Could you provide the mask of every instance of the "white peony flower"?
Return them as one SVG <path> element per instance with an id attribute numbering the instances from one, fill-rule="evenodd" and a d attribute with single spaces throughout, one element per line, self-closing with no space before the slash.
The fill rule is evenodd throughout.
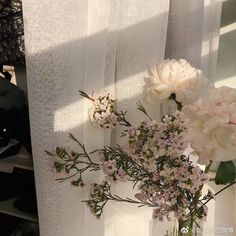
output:
<path id="1" fill-rule="evenodd" d="M 153 69 L 149 71 L 149 75 L 145 79 L 145 83 L 144 92 L 149 103 L 154 104 L 160 104 L 164 103 L 169 99 L 171 95 L 175 95 L 175 100 L 183 105 L 189 104 L 198 99 L 206 87 L 208 80 L 203 75 L 201 71 L 191 66 L 186 60 L 182 59 L 177 60 L 173 59 L 172 60 L 168 59 L 163 61 Z"/>
<path id="2" fill-rule="evenodd" d="M 231 160 L 236 159 L 235 152 L 236 154 L 236 90 L 232 88 L 226 87 L 221 87 L 219 88 L 209 88 L 207 95 L 201 98 L 196 102 L 194 104 L 185 106 L 183 109 L 185 116 L 188 120 L 189 132 L 190 133 L 191 145 L 194 150 L 199 156 L 199 164 L 207 164 L 209 160 L 216 161 L 227 161 Z"/>

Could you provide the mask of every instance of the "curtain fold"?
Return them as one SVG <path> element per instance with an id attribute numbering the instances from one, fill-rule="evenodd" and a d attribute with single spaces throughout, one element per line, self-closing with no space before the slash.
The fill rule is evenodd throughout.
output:
<path id="1" fill-rule="evenodd" d="M 115 94 L 118 101 L 118 109 L 124 110 L 128 110 L 127 119 L 136 122 L 146 118 L 137 109 L 137 101 L 145 102 L 142 94 L 144 83 L 144 75 L 149 67 L 153 67 L 159 62 L 164 59 L 164 54 L 166 38 L 168 17 L 169 1 L 164 0 L 156 1 L 138 1 L 128 0 L 120 0 L 120 7 L 119 30 L 117 43 L 116 60 Z M 134 205 L 115 203 L 111 203 L 112 221 L 114 236 L 121 236 L 126 235 L 133 236 L 138 235 L 147 236 L 152 235 L 154 224 L 152 220 L 152 210 L 145 207 L 141 210 Z M 131 184 L 115 184 L 113 188 L 114 193 L 126 197 L 134 198 L 134 192 Z M 121 129 L 118 128 L 113 138 L 112 143 L 121 143 L 120 135 Z M 159 111 L 152 110 L 152 117 L 159 117 Z M 145 103 L 146 108 L 150 111 L 150 107 Z"/>
<path id="2" fill-rule="evenodd" d="M 68 133 L 71 132 L 83 142 L 83 124 L 87 122 L 83 114 L 85 109 L 84 104 L 77 93 L 79 89 L 83 90 L 86 73 L 85 67 L 86 61 L 86 54 L 88 15 L 88 0 L 75 1 L 71 0 L 44 0 L 40 1 L 32 0 L 23 0 L 23 10 L 25 29 L 26 61 L 29 104 L 32 143 L 38 205 L 39 210 L 40 236 L 71 236 L 86 235 L 84 226 L 85 222 L 84 214 L 86 206 L 81 201 L 83 198 L 83 191 L 71 187 L 69 183 L 59 183 L 54 180 L 58 177 L 53 170 L 53 160 L 45 154 L 45 150 L 53 151 L 56 146 L 61 146 L 70 147 L 76 150 L 78 147 L 68 137 Z"/>
<path id="3" fill-rule="evenodd" d="M 211 79 L 214 77 L 216 68 L 219 40 L 219 33 L 221 16 L 222 0 L 170 0 L 170 6 L 168 28 L 165 58 L 183 58 L 187 60 L 196 67 L 202 69 L 205 75 Z"/>
<path id="4" fill-rule="evenodd" d="M 216 70 L 218 55 L 219 41 L 220 33 L 221 11 L 222 13 L 222 0 L 205 0 L 204 3 L 204 12 L 203 25 L 202 42 L 201 59 L 201 63 L 200 67 L 204 72 L 206 76 L 207 76 L 213 81 L 215 80 Z"/>
<path id="5" fill-rule="evenodd" d="M 209 66 L 203 70 L 210 74 L 214 69 L 214 62 L 211 58 L 213 48 L 217 45 L 218 25 L 211 17 L 216 17 L 219 22 L 219 15 L 215 16 L 212 9 L 210 17 L 205 10 L 207 0 L 172 0 L 169 7 L 169 0 L 82 0 L 78 1 L 68 0 L 23 0 L 23 7 L 25 30 L 26 60 L 32 141 L 37 193 L 39 210 L 40 230 L 41 236 L 132 236 L 136 235 L 153 236 L 164 234 L 169 225 L 160 224 L 152 221 L 152 213 L 150 209 L 138 209 L 134 206 L 112 203 L 108 205 L 101 220 L 96 220 L 81 200 L 86 199 L 87 192 L 72 188 L 69 183 L 58 184 L 55 180 L 56 176 L 52 170 L 53 161 L 45 154 L 44 150 L 53 150 L 58 144 L 77 150 L 79 149 L 68 137 L 68 132 L 72 133 L 91 150 L 105 144 L 120 143 L 119 128 L 111 134 L 95 128 L 88 122 L 88 112 L 89 102 L 79 96 L 78 90 L 83 90 L 88 93 L 110 91 L 119 100 L 118 108 L 128 110 L 128 119 L 136 122 L 144 118 L 141 114 L 137 115 L 136 102 L 141 99 L 153 118 L 159 118 L 159 110 L 154 111 L 152 107 L 145 102 L 142 96 L 142 91 L 144 84 L 143 78 L 147 69 L 154 66 L 165 57 L 176 58 L 182 57 L 190 61 L 194 66 L 206 66 L 205 59 Z M 113 185 L 113 192 L 133 196 L 130 185 Z M 100 182 L 103 177 L 92 174 L 86 175 L 86 180 Z M 203 48 L 203 37 L 208 42 Z M 213 33 L 209 33 L 213 24 L 215 28 Z M 205 52 L 208 56 L 202 59 Z M 205 26 L 204 21 L 210 23 Z"/>
<path id="6" fill-rule="evenodd" d="M 177 58 L 175 59 L 183 58 L 187 60 L 196 67 L 200 66 L 201 51 L 202 35 L 203 19 L 204 9 L 204 0 L 170 0 L 170 6 L 168 28 L 165 57 L 168 58 Z"/>

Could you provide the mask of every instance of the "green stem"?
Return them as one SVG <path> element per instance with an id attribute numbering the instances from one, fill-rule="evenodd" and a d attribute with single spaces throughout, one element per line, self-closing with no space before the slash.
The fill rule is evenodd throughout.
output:
<path id="1" fill-rule="evenodd" d="M 91 97 L 86 93 L 80 90 L 79 91 L 80 96 L 84 97 L 88 99 L 93 102 L 96 100 Z"/>
<path id="2" fill-rule="evenodd" d="M 210 162 L 206 167 L 204 173 L 208 173 L 213 162 L 213 161 L 210 160 Z"/>
<path id="3" fill-rule="evenodd" d="M 233 182 L 229 184 L 214 194 L 214 196 L 216 196 L 220 194 L 222 192 L 228 188 L 234 185 L 235 183 L 236 185 L 236 181 L 234 182 Z M 211 198 L 209 199 L 204 203 L 202 204 L 205 205 L 214 198 Z"/>
<path id="4" fill-rule="evenodd" d="M 122 198 L 117 195 L 112 195 L 110 192 L 109 195 L 107 195 L 108 200 L 113 201 L 120 202 L 124 202 L 128 203 L 137 204 L 140 206 L 156 207 L 156 204 L 151 203 L 147 202 L 137 201 L 133 199 L 127 198 Z"/>
<path id="5" fill-rule="evenodd" d="M 194 220 L 195 222 L 195 214 L 197 210 L 198 202 L 199 204 L 199 199 L 200 199 L 203 186 L 204 185 L 201 185 L 198 191 L 197 190 L 195 197 L 194 195 L 193 201 L 190 207 L 189 211 L 190 211 L 188 215 L 186 216 L 189 217 L 190 217 L 190 222 L 189 226 L 192 231 Z M 210 161 L 210 162 L 206 167 L 204 171 L 204 173 L 208 173 L 212 164 L 212 161 Z"/>
<path id="6" fill-rule="evenodd" d="M 148 117 L 151 122 L 152 120 L 152 118 L 150 117 L 142 103 L 141 103 L 139 100 L 137 104 L 138 106 L 138 110 L 142 112 Z"/>
<path id="7" fill-rule="evenodd" d="M 114 114 L 116 115 L 119 125 L 123 126 L 130 127 L 132 126 L 130 122 L 126 119 L 125 114 L 126 116 L 126 112 L 121 111 L 117 112 L 119 111 L 115 111 Z"/>
<path id="8" fill-rule="evenodd" d="M 171 100 L 171 99 L 175 101 L 173 102 L 175 102 L 177 106 L 177 110 L 180 111 L 181 111 L 183 106 L 182 107 L 182 103 L 181 103 L 176 100 L 176 96 L 174 93 L 170 95 L 169 99 Z"/>

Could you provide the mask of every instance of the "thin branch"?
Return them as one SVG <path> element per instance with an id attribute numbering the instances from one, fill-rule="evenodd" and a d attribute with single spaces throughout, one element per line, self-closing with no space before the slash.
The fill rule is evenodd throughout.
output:
<path id="1" fill-rule="evenodd" d="M 59 182 L 61 183 L 69 179 L 70 179 L 79 174 L 79 172 L 77 172 L 72 175 L 66 177 L 54 179 L 57 181 L 61 181 Z"/>
<path id="2" fill-rule="evenodd" d="M 210 162 L 206 167 L 204 171 L 204 173 L 208 173 L 213 162 L 213 161 L 210 160 Z"/>
<path id="3" fill-rule="evenodd" d="M 109 200 L 113 201 L 122 202 L 130 203 L 134 204 L 138 204 L 143 207 L 144 206 L 153 207 L 157 207 L 155 206 L 157 205 L 146 202 L 137 201 L 133 199 L 129 198 L 121 198 L 120 196 L 116 195 L 113 196 L 110 192 L 108 196 L 107 196 Z"/>
<path id="4" fill-rule="evenodd" d="M 125 114 L 126 116 L 127 111 L 125 112 L 121 111 L 117 112 L 119 111 L 115 111 L 114 114 L 116 115 L 117 119 L 117 120 L 119 123 L 119 124 L 127 127 L 131 127 L 132 126 L 130 122 L 126 119 Z"/>
<path id="5" fill-rule="evenodd" d="M 138 108 L 138 110 L 145 114 L 150 120 L 151 122 L 152 120 L 152 119 L 148 114 L 145 108 L 140 101 L 137 102 Z"/>
<path id="6" fill-rule="evenodd" d="M 193 220 L 197 226 L 201 229 L 201 227 L 197 222 L 196 220 Z"/>
<path id="7" fill-rule="evenodd" d="M 86 150 L 85 146 L 78 141 L 74 136 L 73 134 L 69 133 L 69 137 L 77 143 L 78 143 L 81 148 L 86 156 L 90 163 L 94 163 L 91 161 L 91 159 L 89 155 Z"/>
<path id="8" fill-rule="evenodd" d="M 80 96 L 84 97 L 92 101 L 93 102 L 96 100 L 91 97 L 86 93 L 80 90 L 79 91 Z"/>
<path id="9" fill-rule="evenodd" d="M 214 194 L 214 196 L 217 196 L 218 195 L 225 190 L 230 187 L 234 185 L 235 183 L 236 185 L 236 181 L 235 181 L 231 183 L 226 186 Z M 209 199 L 204 203 L 202 204 L 205 205 L 214 198 L 211 198 Z"/>

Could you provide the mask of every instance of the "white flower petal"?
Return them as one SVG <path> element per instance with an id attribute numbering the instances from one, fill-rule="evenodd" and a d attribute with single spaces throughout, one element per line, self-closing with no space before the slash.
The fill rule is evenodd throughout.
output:
<path id="1" fill-rule="evenodd" d="M 207 86 L 206 85 L 208 80 L 202 75 L 201 71 L 196 69 L 189 64 L 186 60 L 182 59 L 178 60 L 172 59 L 173 60 L 167 59 L 162 62 L 155 68 L 149 71 L 149 76 L 145 77 L 145 82 L 144 91 L 145 97 L 148 97 L 147 101 L 154 100 L 149 98 L 154 96 L 158 99 L 162 100 L 167 100 L 172 93 L 176 94 L 177 100 L 183 104 L 181 105 L 189 104 L 198 99 L 202 93 L 206 90 Z"/>
<path id="2" fill-rule="evenodd" d="M 217 88 L 211 87 L 206 95 L 193 104 L 185 106 L 183 110 L 186 118 L 188 119 L 189 133 L 191 140 L 191 145 L 196 152 L 199 156 L 199 162 L 203 163 L 204 161 L 208 160 L 225 161 L 232 160 L 236 159 L 235 153 L 236 149 L 236 90 L 232 88 L 223 87 Z"/>

